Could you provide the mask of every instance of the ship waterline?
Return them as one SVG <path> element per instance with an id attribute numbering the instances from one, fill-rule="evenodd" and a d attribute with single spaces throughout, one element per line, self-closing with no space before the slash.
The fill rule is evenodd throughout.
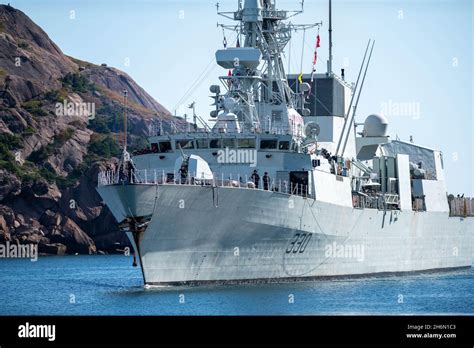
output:
<path id="1" fill-rule="evenodd" d="M 113 201 L 113 196 L 120 192 L 122 202 L 128 202 L 126 207 L 111 209 L 117 218 L 126 210 L 151 217 L 146 230 L 136 239 L 144 276 L 144 283 L 149 285 L 218 282 L 284 281 L 308 279 L 331 276 L 353 276 L 366 274 L 412 272 L 417 271 L 470 267 L 472 263 L 472 240 L 473 220 L 460 217 L 451 217 L 445 212 L 390 211 L 344 207 L 300 196 L 268 191 L 243 188 L 190 185 L 136 185 L 105 185 L 98 189 L 104 200 Z"/>

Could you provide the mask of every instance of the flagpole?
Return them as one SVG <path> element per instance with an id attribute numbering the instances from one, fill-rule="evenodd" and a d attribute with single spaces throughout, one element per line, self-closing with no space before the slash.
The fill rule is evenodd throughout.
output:
<path id="1" fill-rule="evenodd" d="M 126 111 L 127 103 L 127 91 L 125 88 L 123 92 L 124 94 L 124 151 L 126 151 L 127 147 L 127 115 Z"/>

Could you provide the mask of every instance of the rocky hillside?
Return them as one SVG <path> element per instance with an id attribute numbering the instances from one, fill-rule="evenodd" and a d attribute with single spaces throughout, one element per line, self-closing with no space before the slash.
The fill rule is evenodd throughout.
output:
<path id="1" fill-rule="evenodd" d="M 20 11 L 9 6 L 0 5 L 0 243 L 38 243 L 40 253 L 63 254 L 113 252 L 129 244 L 108 210 L 103 204 L 95 190 L 97 174 L 101 169 L 114 166 L 120 151 L 119 141 L 122 137 L 124 102 L 123 91 L 127 90 L 127 107 L 129 138 L 129 147 L 138 149 L 147 145 L 143 137 L 148 134 L 150 125 L 162 122 L 165 130 L 170 129 L 172 121 L 179 125 L 165 108 L 144 91 L 132 78 L 120 70 L 105 66 L 101 66 L 66 56 L 44 31 Z"/>

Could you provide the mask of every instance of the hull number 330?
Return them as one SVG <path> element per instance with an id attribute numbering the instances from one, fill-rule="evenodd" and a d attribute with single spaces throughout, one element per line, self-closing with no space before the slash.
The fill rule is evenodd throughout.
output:
<path id="1" fill-rule="evenodd" d="M 286 253 L 303 253 L 305 250 L 311 238 L 312 234 L 310 233 L 296 233 L 292 239 L 286 250 Z"/>

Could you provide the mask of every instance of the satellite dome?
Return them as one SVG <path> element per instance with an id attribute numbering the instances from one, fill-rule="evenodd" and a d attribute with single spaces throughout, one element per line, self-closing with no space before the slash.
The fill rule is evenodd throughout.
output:
<path id="1" fill-rule="evenodd" d="M 365 120 L 364 125 L 364 136 L 369 137 L 381 137 L 386 136 L 386 134 L 388 123 L 387 119 L 383 115 L 379 114 L 373 114 L 368 116 Z"/>

